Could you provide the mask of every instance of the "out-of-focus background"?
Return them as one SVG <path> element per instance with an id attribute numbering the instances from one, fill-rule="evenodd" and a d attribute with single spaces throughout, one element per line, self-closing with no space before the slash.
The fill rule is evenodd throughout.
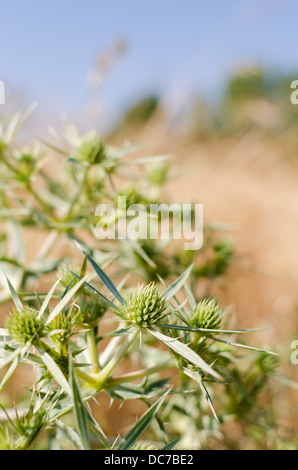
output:
<path id="1" fill-rule="evenodd" d="M 282 360 L 291 377 L 298 377 L 298 366 L 290 363 L 291 343 L 298 338 L 297 316 L 298 296 L 298 250 L 297 245 L 298 223 L 298 105 L 291 103 L 291 83 L 298 78 L 296 42 L 298 5 L 294 0 L 232 0 L 228 1 L 168 0 L 147 2 L 112 0 L 108 2 L 57 0 L 42 2 L 35 0 L 12 0 L 1 3 L 0 56 L 0 78 L 5 84 L 6 105 L 0 105 L 1 117 L 19 109 L 24 109 L 33 102 L 39 103 L 20 137 L 25 140 L 46 137 L 48 126 L 61 127 L 67 119 L 83 130 L 97 129 L 111 142 L 121 144 L 128 139 L 133 142 L 148 142 L 151 153 L 172 153 L 178 177 L 166 186 L 168 197 L 180 202 L 191 201 L 203 203 L 205 220 L 229 225 L 237 247 L 237 260 L 223 284 L 218 286 L 224 303 L 233 305 L 239 327 L 268 326 L 273 327 L 261 337 L 269 345 L 273 344 L 282 350 Z M 284 400 L 285 415 L 291 416 L 288 427 L 297 427 L 297 401 L 297 390 Z"/>

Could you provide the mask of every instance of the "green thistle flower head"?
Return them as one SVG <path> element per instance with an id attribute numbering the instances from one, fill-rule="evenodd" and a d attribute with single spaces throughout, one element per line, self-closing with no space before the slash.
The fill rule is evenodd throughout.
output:
<path id="1" fill-rule="evenodd" d="M 134 325 L 145 328 L 154 324 L 161 319 L 167 307 L 167 303 L 165 299 L 162 298 L 154 282 L 145 287 L 141 286 L 136 290 L 132 291 L 126 298 L 126 314 L 127 320 Z"/>
<path id="2" fill-rule="evenodd" d="M 103 142 L 100 136 L 97 133 L 93 132 L 86 136 L 81 145 L 79 149 L 78 156 L 79 160 L 87 162 L 91 164 L 96 164 L 101 163 L 105 156 L 105 147 Z"/>
<path id="3" fill-rule="evenodd" d="M 147 178 L 149 182 L 155 185 L 160 186 L 161 186 L 166 182 L 168 174 L 168 165 L 163 163 L 156 163 L 152 165 L 151 166 L 147 172 Z"/>
<path id="4" fill-rule="evenodd" d="M 32 432 L 36 433 L 40 431 L 44 424 L 44 421 L 47 415 L 46 409 L 43 405 L 40 409 L 35 412 L 31 409 L 26 413 L 22 416 L 18 417 L 15 423 L 16 428 L 18 432 L 21 436 L 25 436 Z"/>
<path id="5" fill-rule="evenodd" d="M 25 307 L 22 311 L 15 310 L 10 316 L 6 322 L 6 326 L 12 338 L 18 342 L 24 345 L 29 342 L 33 343 L 41 337 L 44 329 L 44 323 L 38 316 L 38 311 L 34 309 L 29 307 Z"/>
<path id="6" fill-rule="evenodd" d="M 32 400 L 30 404 L 29 408 L 27 412 L 20 416 L 17 414 L 16 420 L 14 422 L 14 426 L 19 436 L 12 444 L 12 450 L 29 450 L 32 446 L 35 440 L 43 430 L 47 426 L 49 417 L 49 413 L 52 407 L 52 403 L 45 399 L 37 409 L 36 406 L 36 402 Z"/>
<path id="7" fill-rule="evenodd" d="M 197 307 L 193 311 L 193 315 L 191 320 L 191 324 L 193 328 L 210 329 L 218 329 L 220 326 L 222 313 L 220 308 L 215 299 L 207 298 L 198 303 Z"/>
<path id="8" fill-rule="evenodd" d="M 274 371 L 277 367 L 278 366 L 279 360 L 278 356 L 269 355 L 261 352 L 258 357 L 256 362 L 260 369 L 264 374 L 269 374 Z"/>

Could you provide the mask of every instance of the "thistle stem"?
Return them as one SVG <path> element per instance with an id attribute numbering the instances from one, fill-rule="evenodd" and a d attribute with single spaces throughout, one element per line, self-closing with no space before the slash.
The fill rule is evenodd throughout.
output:
<path id="1" fill-rule="evenodd" d="M 96 375 L 97 387 L 101 390 L 108 380 L 110 376 L 110 375 L 114 369 L 123 358 L 126 354 L 128 350 L 131 346 L 139 334 L 139 331 L 140 330 L 136 329 L 130 338 L 128 338 L 115 355 L 101 371 Z"/>
<path id="2" fill-rule="evenodd" d="M 173 361 L 169 361 L 159 365 L 138 371 L 137 371 L 120 376 L 116 378 L 110 378 L 108 381 L 108 386 L 113 387 L 120 384 L 128 382 L 137 380 L 148 376 L 157 373 L 161 372 L 175 366 L 175 364 Z"/>
<path id="3" fill-rule="evenodd" d="M 78 187 L 74 197 L 72 201 L 71 200 L 70 205 L 68 209 L 67 215 L 65 220 L 69 220 L 72 218 L 73 214 L 74 208 L 80 197 L 84 188 L 85 184 L 87 180 L 89 169 L 91 167 L 85 167 L 83 171 L 83 173 L 81 181 Z"/>
<path id="4" fill-rule="evenodd" d="M 85 382 L 93 387 L 97 388 L 96 387 L 97 381 L 95 377 L 90 374 L 86 373 L 78 368 L 76 368 L 76 372 L 77 376 L 81 378 Z"/>
<path id="5" fill-rule="evenodd" d="M 91 373 L 94 374 L 98 374 L 100 370 L 99 367 L 98 356 L 96 344 L 96 340 L 94 332 L 94 331 L 93 327 L 92 329 L 88 330 L 86 334 L 87 338 L 88 347 L 91 361 L 92 362 Z"/>

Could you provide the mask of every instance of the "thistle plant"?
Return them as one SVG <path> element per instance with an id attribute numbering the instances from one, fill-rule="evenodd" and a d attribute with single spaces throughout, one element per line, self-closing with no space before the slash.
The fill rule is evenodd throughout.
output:
<path id="1" fill-rule="evenodd" d="M 59 449 L 142 450 L 181 448 L 214 448 L 215 438 L 225 445 L 228 439 L 223 424 L 235 420 L 241 422 L 241 431 L 245 439 L 251 439 L 253 417 L 254 431 L 268 435 L 275 418 L 269 402 L 265 418 L 261 420 L 258 400 L 270 381 L 282 377 L 276 373 L 278 355 L 275 351 L 259 348 L 244 341 L 245 335 L 257 331 L 229 329 L 224 309 L 212 293 L 211 285 L 225 274 L 236 258 L 234 244 L 212 226 L 205 226 L 205 244 L 199 252 L 187 252 L 169 240 L 98 240 L 95 235 L 96 206 L 103 201 L 115 206 L 118 196 L 127 195 L 129 202 L 150 203 L 160 199 L 163 185 L 170 175 L 167 155 L 132 158 L 133 153 L 141 151 L 141 146 L 127 145 L 123 148 L 111 147 L 96 131 L 82 135 L 71 125 L 62 137 L 55 134 L 56 143 L 44 143 L 44 149 L 16 150 L 13 140 L 24 119 L 18 116 L 0 134 L 0 198 L 1 202 L 0 267 L 5 276 L 1 277 L 0 302 L 9 306 L 11 312 L 0 331 L 0 392 L 4 393 L 13 384 L 15 372 L 25 364 L 32 367 L 33 383 L 23 388 L 27 395 L 18 402 L 15 409 L 10 401 L 0 412 L 0 446 L 4 449 L 50 449 L 53 443 Z M 103 390 L 111 401 L 135 399 L 137 419 L 128 430 L 116 429 L 108 435 L 94 404 L 101 402 Z M 27 249 L 31 242 L 27 237 L 27 228 L 43 233 L 42 242 L 28 257 Z M 53 152 L 58 156 L 59 175 L 47 172 L 44 159 Z M 198 286 L 197 279 L 208 281 L 208 292 Z M 145 412 L 138 412 L 138 402 L 146 406 Z M 275 446 L 281 446 L 281 437 L 277 435 Z M 44 287 L 50 278 L 50 286 L 46 293 Z"/>

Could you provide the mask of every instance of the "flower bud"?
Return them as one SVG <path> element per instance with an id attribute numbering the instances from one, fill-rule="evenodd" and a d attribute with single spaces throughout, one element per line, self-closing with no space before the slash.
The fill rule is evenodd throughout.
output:
<path id="1" fill-rule="evenodd" d="M 127 320 L 134 325 L 145 328 L 157 323 L 164 315 L 163 314 L 167 307 L 167 302 L 160 294 L 154 282 L 145 287 L 141 286 L 136 290 L 132 291 L 126 298 L 126 312 Z"/>
<path id="2" fill-rule="evenodd" d="M 33 343 L 39 339 L 42 336 L 44 328 L 44 323 L 38 316 L 38 311 L 34 309 L 29 307 L 25 307 L 22 311 L 15 310 L 10 316 L 7 321 L 6 325 L 10 335 L 15 340 L 20 343 L 24 345 L 29 342 Z"/>
<path id="3" fill-rule="evenodd" d="M 100 136 L 97 133 L 93 132 L 86 136 L 81 145 L 78 152 L 78 158 L 79 160 L 87 162 L 91 164 L 96 164 L 101 163 L 105 156 L 105 147 L 103 142 Z"/>
<path id="4" fill-rule="evenodd" d="M 222 315 L 221 310 L 215 299 L 207 298 L 198 303 L 197 307 L 193 311 L 191 322 L 192 327 L 196 328 L 207 329 L 219 329 L 221 322 L 221 317 Z"/>

